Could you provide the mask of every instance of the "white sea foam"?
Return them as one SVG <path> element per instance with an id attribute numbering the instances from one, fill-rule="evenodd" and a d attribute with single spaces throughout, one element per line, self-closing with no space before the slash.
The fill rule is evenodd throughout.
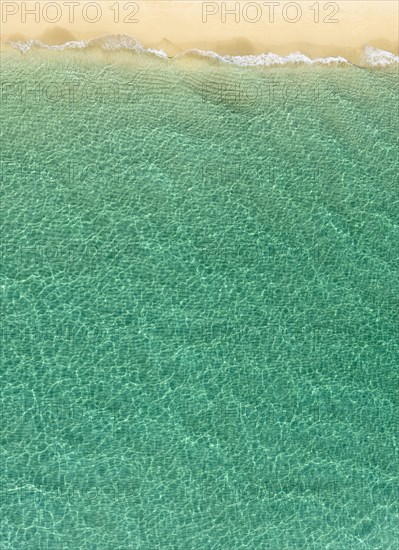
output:
<path id="1" fill-rule="evenodd" d="M 197 49 L 193 49 L 176 55 L 172 59 L 182 58 L 186 56 L 204 58 L 219 62 L 245 67 L 291 65 L 346 65 L 351 63 L 342 56 L 311 58 L 300 52 L 293 52 L 286 56 L 281 56 L 272 52 L 253 55 L 234 56 L 230 55 L 221 55 L 213 51 L 208 51 Z M 133 37 L 126 35 L 109 35 L 87 41 L 71 41 L 58 45 L 49 45 L 37 40 L 8 42 L 12 47 L 19 50 L 24 54 L 35 48 L 39 49 L 58 50 L 58 51 L 96 47 L 106 51 L 127 50 L 137 53 L 151 55 L 164 59 L 168 59 L 168 55 L 162 50 L 146 49 Z M 361 65 L 375 67 L 384 67 L 399 63 L 399 57 L 390 52 L 366 45 Z"/>
<path id="2" fill-rule="evenodd" d="M 92 47 L 96 47 L 106 51 L 119 50 L 127 50 L 139 53 L 154 55 L 163 58 L 168 58 L 167 54 L 162 50 L 148 49 L 144 48 L 137 40 L 130 36 L 126 35 L 109 35 L 86 41 L 71 41 L 58 45 L 49 45 L 37 40 L 30 40 L 26 42 L 16 41 L 10 41 L 9 44 L 14 48 L 20 50 L 24 55 L 34 48 L 61 51 L 75 49 L 84 49 Z"/>
<path id="3" fill-rule="evenodd" d="M 221 62 L 242 66 L 267 66 L 305 64 L 349 64 L 348 60 L 342 57 L 329 57 L 312 59 L 308 57 L 300 52 L 293 52 L 286 56 L 282 56 L 272 53 L 264 53 L 257 55 L 231 56 L 228 55 L 222 56 L 212 51 L 206 51 L 195 49 L 174 56 L 177 57 L 191 55 L 209 58 Z"/>
<path id="4" fill-rule="evenodd" d="M 366 46 L 365 48 L 362 63 L 368 66 L 383 67 L 399 63 L 399 57 L 392 53 L 387 51 L 375 48 L 370 46 Z"/>

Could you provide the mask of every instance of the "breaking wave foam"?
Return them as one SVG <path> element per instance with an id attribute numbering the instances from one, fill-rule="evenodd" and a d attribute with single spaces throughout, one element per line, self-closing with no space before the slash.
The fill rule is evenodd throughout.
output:
<path id="1" fill-rule="evenodd" d="M 26 42 L 16 41 L 8 42 L 12 47 L 19 50 L 24 54 L 33 49 L 44 49 L 60 51 L 78 49 L 99 48 L 105 51 L 127 50 L 135 53 L 151 55 L 163 59 L 174 59 L 186 57 L 206 58 L 217 62 L 246 67 L 263 66 L 294 65 L 302 64 L 313 65 L 345 65 L 351 63 L 345 58 L 340 56 L 311 58 L 300 52 L 293 52 L 286 56 L 281 56 L 274 53 L 264 53 L 257 55 L 245 55 L 239 56 L 221 55 L 213 51 L 194 49 L 169 57 L 165 51 L 143 47 L 135 38 L 127 35 L 109 35 L 87 41 L 71 41 L 58 45 L 49 45 L 37 40 L 30 40 Z M 399 64 L 399 57 L 390 52 L 372 47 L 366 46 L 363 53 L 362 65 L 372 67 L 384 67 L 395 64 Z"/>
<path id="2" fill-rule="evenodd" d="M 363 63 L 368 66 L 383 67 L 399 63 L 399 57 L 392 53 L 387 51 L 375 48 L 370 46 L 366 46 L 364 52 L 363 59 Z"/>
<path id="3" fill-rule="evenodd" d="M 210 58 L 211 59 L 222 62 L 242 66 L 268 66 L 302 64 L 346 64 L 350 62 L 342 57 L 329 57 L 312 59 L 299 52 L 295 52 L 291 53 L 287 56 L 282 56 L 272 53 L 265 53 L 257 55 L 231 56 L 228 55 L 222 56 L 212 51 L 206 51 L 195 49 L 177 55 L 176 57 L 188 55 Z"/>
<path id="4" fill-rule="evenodd" d="M 14 48 L 20 50 L 24 55 L 33 49 L 44 49 L 60 51 L 78 49 L 99 48 L 105 51 L 128 50 L 138 53 L 149 54 L 164 58 L 168 57 L 166 53 L 162 50 L 148 49 L 144 48 L 137 40 L 130 36 L 126 35 L 109 35 L 86 41 L 71 41 L 58 45 L 49 45 L 37 40 L 30 40 L 26 42 L 16 41 L 10 41 L 9 44 Z"/>

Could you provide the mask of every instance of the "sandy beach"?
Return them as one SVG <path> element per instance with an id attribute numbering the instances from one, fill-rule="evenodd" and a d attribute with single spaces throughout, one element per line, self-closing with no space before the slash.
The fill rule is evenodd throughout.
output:
<path id="1" fill-rule="evenodd" d="M 108 1 L 96 2 L 78 1 L 71 3 L 59 1 L 49 2 L 2 2 L 2 42 L 36 40 L 52 45 L 73 41 L 85 41 L 107 35 L 124 34 L 134 37 L 146 48 L 161 49 L 170 56 L 195 48 L 213 51 L 222 55 L 254 55 L 271 52 L 281 55 L 299 51 L 312 58 L 320 57 L 341 56 L 357 64 L 361 58 L 364 47 L 368 45 L 398 54 L 398 3 L 390 0 L 362 2 L 358 1 L 324 2 L 303 1 L 299 2 L 230 2 L 170 1 L 112 2 Z"/>

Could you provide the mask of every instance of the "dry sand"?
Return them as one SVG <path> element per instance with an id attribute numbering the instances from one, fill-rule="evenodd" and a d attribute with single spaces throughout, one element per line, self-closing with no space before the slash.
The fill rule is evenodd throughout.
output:
<path id="1" fill-rule="evenodd" d="M 2 41 L 36 39 L 49 44 L 60 44 L 74 40 L 87 40 L 105 35 L 126 34 L 135 38 L 147 48 L 162 49 L 169 55 L 195 48 L 214 51 L 223 55 L 243 55 L 273 52 L 283 56 L 298 50 L 311 57 L 342 56 L 358 63 L 364 46 L 369 45 L 398 54 L 398 27 L 399 5 L 395 0 L 374 1 L 348 0 L 333 2 L 300 1 L 275 3 L 273 22 L 267 2 L 230 1 L 226 2 L 204 2 L 196 0 L 149 0 L 133 2 L 99 0 L 95 2 L 84 0 L 76 0 L 72 17 L 68 2 L 61 0 L 46 2 L 10 2 L 3 0 L 1 4 L 2 10 Z M 319 5 L 318 23 L 314 7 Z"/>

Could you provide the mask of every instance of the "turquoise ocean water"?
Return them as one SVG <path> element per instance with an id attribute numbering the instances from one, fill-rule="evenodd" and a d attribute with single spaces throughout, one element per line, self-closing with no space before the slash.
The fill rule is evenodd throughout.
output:
<path id="1" fill-rule="evenodd" d="M 398 66 L 381 69 L 336 65 L 316 66 L 240 67 L 205 59 L 164 60 L 147 55 L 33 51 L 27 55 L 5 50 L 2 55 L 1 223 L 2 227 L 1 510 L 0 548 L 20 550 L 64 549 L 105 550 L 198 550 L 395 549 L 398 539 L 397 370 L 398 142 Z"/>

